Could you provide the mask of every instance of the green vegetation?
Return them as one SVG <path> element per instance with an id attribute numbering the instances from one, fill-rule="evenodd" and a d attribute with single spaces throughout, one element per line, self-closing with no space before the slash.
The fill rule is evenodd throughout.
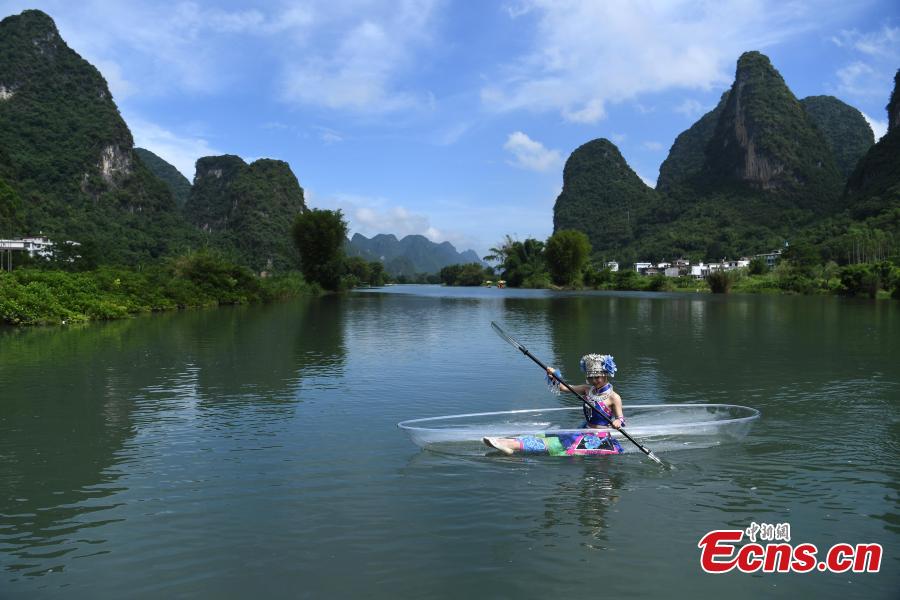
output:
<path id="1" fill-rule="evenodd" d="M 384 265 L 379 261 L 368 261 L 358 256 L 345 256 L 345 245 L 348 226 L 340 210 L 311 209 L 297 215 L 292 228 L 293 239 L 300 256 L 301 269 L 306 279 L 319 285 L 327 290 L 336 291 L 345 290 L 363 285 L 376 286 L 384 285 L 388 280 Z"/>
<path id="2" fill-rule="evenodd" d="M 658 218 L 663 208 L 655 191 L 647 186 L 628 165 L 616 146 L 607 139 L 599 139 L 585 144 L 575 150 L 566 162 L 563 177 L 563 189 L 554 206 L 554 231 L 573 229 L 586 233 L 594 250 L 624 256 L 635 241 L 643 237 L 647 227 Z"/>
<path id="3" fill-rule="evenodd" d="M 733 285 L 740 278 L 740 273 L 735 270 L 730 271 L 722 270 L 717 270 L 708 274 L 705 279 L 712 293 L 729 293 Z"/>
<path id="4" fill-rule="evenodd" d="M 768 266 L 765 260 L 759 257 L 754 257 L 750 262 L 748 268 L 748 275 L 762 275 L 766 274 L 769 270 Z"/>
<path id="5" fill-rule="evenodd" d="M 341 286 L 341 279 L 344 269 L 345 256 L 343 246 L 348 227 L 340 210 L 311 209 L 298 215 L 295 219 L 292 231 L 294 242 L 300 254 L 301 270 L 308 280 L 317 283 L 327 290 L 338 290 Z"/>
<path id="6" fill-rule="evenodd" d="M 782 253 L 782 260 L 771 270 L 762 258 L 754 258 L 746 268 L 714 271 L 702 280 L 686 275 L 671 277 L 662 274 L 643 276 L 631 268 L 613 272 L 598 253 L 588 260 L 591 248 L 582 232 L 558 232 L 545 243 L 530 238 L 521 243 L 508 237 L 484 259 L 498 262 L 497 268 L 510 287 L 541 288 L 551 287 L 551 273 L 557 273 L 552 278 L 555 284 L 571 289 L 668 292 L 677 291 L 722 293 L 832 294 L 875 298 L 885 296 L 900 298 L 900 268 L 888 260 L 850 264 L 843 267 L 832 261 L 822 265 L 817 247 L 807 243 L 791 246 Z M 442 280 L 449 285 L 477 285 L 479 277 L 489 280 L 490 274 L 479 274 L 477 265 L 466 265 L 467 271 L 460 266 L 442 270 Z M 553 250 L 558 247 L 570 249 L 566 251 Z"/>
<path id="7" fill-rule="evenodd" d="M 573 230 L 561 230 L 552 235 L 547 241 L 545 248 L 545 258 L 551 278 L 556 285 L 565 286 L 571 286 L 581 282 L 582 275 L 591 253 L 591 245 L 586 234 L 582 232 Z"/>
<path id="8" fill-rule="evenodd" d="M 296 273 L 270 278 L 259 278 L 246 268 L 234 265 L 210 252 L 198 252 L 163 261 L 158 265 L 142 269 L 106 266 L 91 271 L 73 272 L 35 268 L 21 268 L 9 273 L 0 270 L 0 322 L 12 325 L 58 324 L 94 320 L 116 319 L 139 313 L 187 308 L 270 301 L 294 296 L 320 294 L 322 289 L 308 283 Z"/>
<path id="9" fill-rule="evenodd" d="M 746 52 L 739 58 L 733 86 L 720 116 L 714 133 L 707 146 L 703 177 L 694 187 L 700 193 L 722 189 L 731 190 L 735 184 L 757 191 L 771 200 L 780 199 L 788 206 L 794 206 L 813 215 L 826 213 L 834 208 L 843 184 L 836 162 L 823 133 L 815 127 L 798 101 L 767 57 L 758 52 Z"/>
<path id="10" fill-rule="evenodd" d="M 845 179 L 851 174 L 859 161 L 875 143 L 874 134 L 860 111 L 831 96 L 812 96 L 800 100 L 800 104 L 810 119 L 823 134 L 842 174 Z"/>
<path id="11" fill-rule="evenodd" d="M 2 179 L 0 179 L 0 236 L 7 237 L 11 237 L 18 231 L 22 230 L 22 202 L 17 192 Z"/>
<path id="12" fill-rule="evenodd" d="M 486 280 L 490 280 L 493 276 L 492 270 L 479 263 L 471 263 L 452 265 L 442 268 L 439 274 L 440 282 L 452 286 L 481 286 Z"/>
<path id="13" fill-rule="evenodd" d="M 295 217 L 306 209 L 303 190 L 286 162 L 267 159 L 260 159 L 248 165 L 239 157 L 231 155 L 203 157 L 197 161 L 195 182 L 184 210 L 188 220 L 195 226 L 209 235 L 209 243 L 223 252 L 230 253 L 235 261 L 244 264 L 257 271 L 286 271 L 297 267 L 298 258 L 291 242 L 291 228 Z"/>
<path id="14" fill-rule="evenodd" d="M 344 285 L 350 288 L 354 287 L 367 286 L 377 287 L 382 286 L 387 282 L 388 278 L 383 265 L 380 261 L 367 261 L 359 257 L 347 257 L 345 264 L 346 275 L 344 277 Z"/>
<path id="15" fill-rule="evenodd" d="M 498 262 L 497 267 L 500 271 L 500 278 L 506 281 L 509 287 L 545 288 L 550 286 L 550 279 L 544 258 L 544 243 L 531 237 L 522 242 L 516 241 L 507 235 L 503 243 L 496 247 L 490 249 L 490 253 L 485 260 Z"/>
<path id="16" fill-rule="evenodd" d="M 145 166 L 156 176 L 166 184 L 173 196 L 178 207 L 183 208 L 187 202 L 191 191 L 191 182 L 173 166 L 152 152 L 142 148 L 134 148 L 134 152 Z"/>
<path id="17" fill-rule="evenodd" d="M 687 130 L 678 135 L 673 144 L 667 157 L 661 165 L 656 188 L 657 192 L 668 194 L 676 187 L 689 181 L 700 173 L 703 169 L 706 156 L 706 147 L 715 132 L 717 124 L 730 92 L 726 91 L 722 96 L 716 108 L 702 116 L 698 121 Z"/>

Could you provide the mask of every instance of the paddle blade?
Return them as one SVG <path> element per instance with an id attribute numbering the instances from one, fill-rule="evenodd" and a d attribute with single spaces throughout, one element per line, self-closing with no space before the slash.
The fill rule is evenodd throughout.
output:
<path id="1" fill-rule="evenodd" d="M 495 333 L 510 344 L 515 347 L 521 351 L 525 351 L 525 347 L 511 336 L 506 333 L 497 323 L 492 321 L 491 326 Z"/>
<path id="2" fill-rule="evenodd" d="M 649 452 L 648 451 L 647 456 L 656 463 L 661 466 L 666 466 L 653 452 Z"/>

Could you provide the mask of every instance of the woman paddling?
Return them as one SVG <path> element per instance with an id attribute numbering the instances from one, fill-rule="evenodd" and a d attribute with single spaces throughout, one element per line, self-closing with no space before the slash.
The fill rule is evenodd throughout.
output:
<path id="1" fill-rule="evenodd" d="M 583 404 L 585 421 L 580 428 L 584 429 L 613 428 L 618 429 L 625 424 L 621 398 L 609 381 L 616 374 L 617 368 L 612 355 L 588 354 L 580 360 L 580 366 L 586 377 L 587 385 L 568 386 L 574 391 L 588 399 L 590 406 Z M 618 442 L 610 436 L 608 430 L 596 433 L 590 432 L 582 434 L 567 433 L 554 436 L 524 436 L 513 438 L 482 438 L 485 444 L 507 454 L 511 454 L 515 452 L 540 453 L 555 455 L 604 454 L 615 454 L 623 451 Z M 548 382 L 557 394 L 562 376 L 555 368 L 547 367 Z"/>
<path id="2" fill-rule="evenodd" d="M 617 429 L 625 425 L 625 421 L 621 398 L 614 390 L 609 380 L 615 376 L 617 368 L 612 355 L 587 354 L 580 360 L 580 367 L 586 375 L 587 385 L 579 385 L 571 386 L 576 392 L 587 397 L 592 406 L 583 405 L 586 422 L 583 426 L 592 428 L 612 426 Z M 549 373 L 553 368 L 548 368 L 548 377 L 553 377 Z"/>

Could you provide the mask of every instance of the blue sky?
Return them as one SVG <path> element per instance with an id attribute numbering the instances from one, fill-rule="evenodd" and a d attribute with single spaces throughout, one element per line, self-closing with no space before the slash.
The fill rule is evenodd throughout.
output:
<path id="1" fill-rule="evenodd" d="M 156 152 L 192 179 L 195 159 L 205 155 L 236 154 L 248 161 L 266 157 L 288 161 L 303 187 L 309 207 L 343 209 L 353 233 L 420 234 L 483 254 L 505 236 L 546 238 L 552 231 L 552 207 L 561 188 L 564 160 L 581 144 L 603 136 L 616 143 L 634 170 L 652 186 L 675 137 L 715 104 L 733 79 L 736 60 L 744 50 L 759 50 L 768 55 L 797 97 L 831 94 L 864 112 L 878 137 L 886 131 L 886 106 L 900 62 L 900 3 L 895 1 L 737 0 L 703 1 L 483 1 L 400 0 L 258 1 L 58 0 L 36 1 L 0 0 L 2 16 L 37 7 L 52 16 L 67 43 L 103 73 L 138 145 Z"/>

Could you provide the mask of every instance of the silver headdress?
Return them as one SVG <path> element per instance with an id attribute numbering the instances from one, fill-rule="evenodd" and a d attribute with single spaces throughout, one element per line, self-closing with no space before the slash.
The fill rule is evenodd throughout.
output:
<path id="1" fill-rule="evenodd" d="M 581 370 L 585 373 L 587 377 L 600 376 L 614 377 L 617 367 L 612 356 L 604 354 L 588 354 L 583 356 L 580 362 Z"/>

